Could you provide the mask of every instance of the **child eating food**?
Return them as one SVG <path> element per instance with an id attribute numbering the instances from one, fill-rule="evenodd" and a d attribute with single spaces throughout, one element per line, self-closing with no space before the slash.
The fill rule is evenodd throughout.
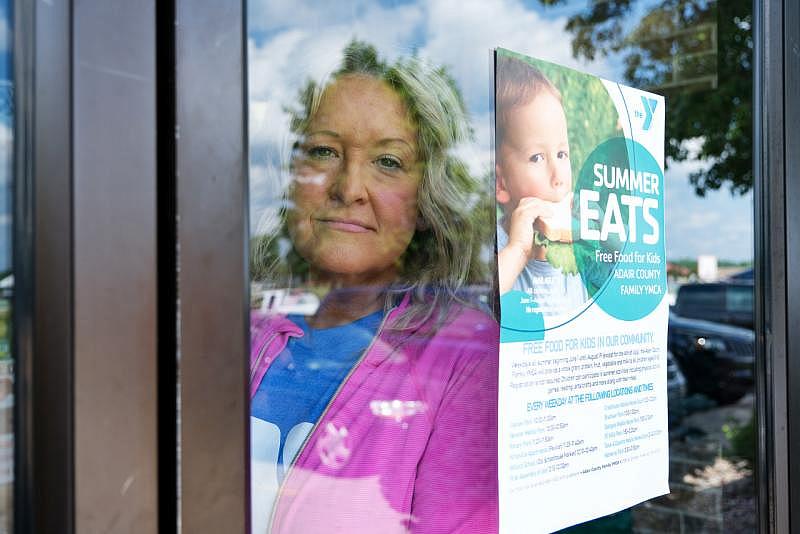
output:
<path id="1" fill-rule="evenodd" d="M 498 55 L 496 71 L 496 197 L 503 214 L 498 221 L 498 276 L 501 295 L 513 289 L 529 293 L 538 307 L 537 311 L 545 316 L 558 314 L 581 305 L 589 297 L 578 273 L 565 273 L 547 261 L 548 247 L 564 246 L 572 243 L 572 175 L 569 156 L 569 144 L 566 118 L 559 91 L 538 69 L 517 58 Z"/>

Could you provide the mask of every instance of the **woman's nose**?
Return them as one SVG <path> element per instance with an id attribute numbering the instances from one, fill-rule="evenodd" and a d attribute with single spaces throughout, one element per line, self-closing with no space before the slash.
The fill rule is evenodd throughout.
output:
<path id="1" fill-rule="evenodd" d="M 346 158 L 343 160 L 343 165 L 338 169 L 330 188 L 330 194 L 332 198 L 347 205 L 365 200 L 367 196 L 366 183 L 366 171 L 364 163 L 355 158 Z"/>

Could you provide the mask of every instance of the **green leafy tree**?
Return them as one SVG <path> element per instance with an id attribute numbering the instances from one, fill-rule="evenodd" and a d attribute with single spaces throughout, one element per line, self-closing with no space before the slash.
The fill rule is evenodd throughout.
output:
<path id="1" fill-rule="evenodd" d="M 706 165 L 688 176 L 698 195 L 727 186 L 734 193 L 743 194 L 752 188 L 752 129 L 753 63 L 752 4 L 750 0 L 662 0 L 631 28 L 630 21 L 640 0 L 606 0 L 594 3 L 568 19 L 565 29 L 572 34 L 572 49 L 574 57 L 590 59 L 618 53 L 623 59 L 625 80 L 632 85 L 664 94 L 667 98 L 666 155 L 674 161 L 698 161 Z M 565 0 L 539 0 L 544 5 L 564 4 Z"/>

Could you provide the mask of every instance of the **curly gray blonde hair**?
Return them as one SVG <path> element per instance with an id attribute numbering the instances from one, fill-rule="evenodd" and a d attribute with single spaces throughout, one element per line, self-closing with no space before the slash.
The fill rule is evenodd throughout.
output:
<path id="1" fill-rule="evenodd" d="M 468 114 L 459 90 L 443 68 L 435 68 L 419 57 L 410 57 L 388 64 L 380 60 L 374 46 L 354 40 L 345 49 L 341 67 L 332 76 L 332 81 L 347 75 L 365 75 L 384 81 L 401 97 L 416 128 L 420 159 L 424 168 L 418 194 L 418 206 L 421 230 L 417 230 L 401 259 L 400 279 L 388 290 L 385 306 L 387 310 L 397 302 L 401 295 L 411 293 L 411 305 L 395 325 L 399 329 L 421 324 L 432 318 L 443 319 L 453 301 L 464 301 L 458 293 L 469 282 L 486 282 L 489 275 L 488 265 L 478 259 L 479 241 L 475 210 L 493 213 L 486 192 L 481 189 L 462 161 L 453 155 L 453 149 L 472 138 Z M 327 84 L 310 81 L 300 93 L 299 108 L 290 109 L 292 133 L 302 136 L 319 106 Z M 287 264 L 294 274 L 305 269 L 296 265 L 299 257 L 295 251 L 276 259 L 274 239 L 268 237 L 255 245 L 253 253 L 256 269 L 263 273 L 273 274 Z"/>

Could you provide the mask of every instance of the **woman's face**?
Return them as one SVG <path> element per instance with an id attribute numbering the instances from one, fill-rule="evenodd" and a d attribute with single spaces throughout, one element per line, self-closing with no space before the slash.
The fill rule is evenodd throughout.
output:
<path id="1" fill-rule="evenodd" d="M 293 159 L 294 182 L 291 195 L 293 206 L 288 215 L 289 233 L 296 249 L 318 275 L 329 276 L 338 282 L 350 285 L 388 283 L 396 278 L 399 259 L 411 241 L 417 222 L 417 194 L 423 169 L 419 162 L 415 128 L 409 120 L 406 107 L 398 95 L 385 82 L 363 75 L 348 75 L 339 79 L 327 88 Z"/>

